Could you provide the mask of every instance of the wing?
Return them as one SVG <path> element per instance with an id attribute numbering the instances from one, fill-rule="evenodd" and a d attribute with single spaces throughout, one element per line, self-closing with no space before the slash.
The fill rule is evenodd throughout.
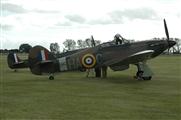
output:
<path id="1" fill-rule="evenodd" d="M 126 65 L 130 64 L 134 64 L 139 62 L 144 61 L 150 58 L 150 57 L 154 51 L 152 50 L 147 50 L 139 52 L 138 52 L 128 56 L 126 58 L 120 59 L 114 59 L 110 61 L 104 63 L 104 65 L 109 66 L 116 66 L 123 65 L 128 64 Z"/>

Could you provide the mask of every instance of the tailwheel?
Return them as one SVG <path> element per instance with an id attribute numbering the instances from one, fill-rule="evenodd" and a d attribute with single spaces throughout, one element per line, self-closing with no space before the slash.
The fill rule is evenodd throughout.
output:
<path id="1" fill-rule="evenodd" d="M 50 75 L 49 78 L 49 80 L 54 80 L 54 76 L 52 75 Z"/>

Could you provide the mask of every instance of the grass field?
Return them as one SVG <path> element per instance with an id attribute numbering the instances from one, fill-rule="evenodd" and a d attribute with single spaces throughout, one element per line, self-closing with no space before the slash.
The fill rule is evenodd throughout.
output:
<path id="1" fill-rule="evenodd" d="M 7 67 L 6 60 L 6 56 L 1 55 L 0 72 L 1 70 L 0 93 L 0 120 L 7 120 L 11 119 L 20 120 L 20 119 L 25 120 L 33 119 L 50 120 L 54 119 L 61 120 L 137 120 L 180 120 L 181 118 L 181 56 L 161 56 L 150 61 L 149 64 L 155 74 L 151 81 L 138 81 L 132 78 L 136 71 L 136 66 L 131 66 L 128 70 L 120 72 L 114 72 L 109 70 L 107 79 L 89 78 L 85 78 L 85 73 L 73 72 L 61 73 L 56 75 L 53 81 L 48 80 L 48 76 L 38 76 L 32 75 L 28 69 L 24 69 L 14 72 Z"/>

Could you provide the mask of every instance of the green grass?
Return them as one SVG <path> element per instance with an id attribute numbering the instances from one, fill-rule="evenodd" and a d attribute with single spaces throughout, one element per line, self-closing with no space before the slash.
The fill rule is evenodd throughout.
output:
<path id="1" fill-rule="evenodd" d="M 2 55 L 1 58 L 1 62 L 0 66 L 1 70 L 0 93 L 0 100 L 1 104 L 0 109 L 0 119 L 5 120 L 17 119 L 15 120 L 24 119 L 37 119 L 50 120 L 54 119 L 61 120 L 121 120 L 119 119 L 128 120 L 179 120 L 181 117 L 181 81 L 181 56 L 161 56 L 148 62 L 155 74 L 151 81 L 138 81 L 132 78 L 136 71 L 136 66 L 131 66 L 127 71 L 114 72 L 109 70 L 107 79 L 89 78 L 85 78 L 85 73 L 73 72 L 61 73 L 56 75 L 53 81 L 48 80 L 48 76 L 38 76 L 32 75 L 28 69 L 24 69 L 14 72 L 6 66 L 6 56 Z"/>

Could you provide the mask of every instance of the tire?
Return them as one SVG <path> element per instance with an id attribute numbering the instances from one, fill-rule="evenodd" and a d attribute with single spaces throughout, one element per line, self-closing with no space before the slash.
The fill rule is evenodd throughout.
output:
<path id="1" fill-rule="evenodd" d="M 54 76 L 49 76 L 49 80 L 54 80 Z"/>
<path id="2" fill-rule="evenodd" d="M 138 71 L 136 74 L 137 77 L 142 77 L 143 73 L 143 71 Z"/>
<path id="3" fill-rule="evenodd" d="M 153 78 L 150 76 L 148 77 L 142 77 L 144 81 L 145 80 L 151 80 Z"/>

